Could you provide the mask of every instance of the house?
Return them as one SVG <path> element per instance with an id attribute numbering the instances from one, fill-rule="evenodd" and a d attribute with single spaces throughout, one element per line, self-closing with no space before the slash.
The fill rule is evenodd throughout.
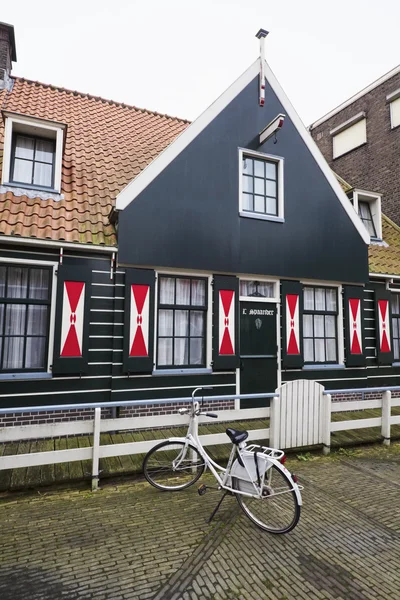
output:
<path id="1" fill-rule="evenodd" d="M 315 379 L 335 388 L 374 385 L 389 373 L 381 367 L 393 361 L 388 288 L 369 281 L 370 233 L 347 196 L 350 187 L 332 172 L 263 57 L 264 29 L 259 32 L 261 55 L 194 123 L 13 76 L 10 67 L 16 56 L 13 26 L 1 24 L 1 126 L 2 175 L 0 194 L 0 403 L 11 410 L 1 423 L 32 422 L 36 417 L 12 414 L 12 407 L 171 398 L 171 404 L 157 411 L 174 412 L 174 398 L 190 395 L 195 386 L 210 385 L 218 395 L 228 396 L 218 407 L 234 407 L 231 395 L 273 391 L 280 383 L 299 378 Z M 50 421 L 85 416 L 85 411 L 67 411 L 65 415 L 50 410 L 39 418 Z M 394 249 L 383 244 L 374 256 L 380 269 Z M 118 414 L 143 414 L 156 409 L 146 406 L 120 410 Z M 396 227 L 384 220 L 384 235 L 398 237 Z M 364 324 L 368 318 L 374 341 L 366 344 Z M 257 401 L 242 400 L 241 407 L 257 406 Z M 400 370 L 390 366 L 394 378 Z"/>
<path id="2" fill-rule="evenodd" d="M 364 195 L 361 208 L 365 216 L 370 218 L 369 229 L 372 237 L 379 237 L 379 233 L 376 229 L 378 218 L 377 198 L 382 198 L 382 209 L 391 220 L 400 225 L 400 83 L 400 65 L 387 73 L 310 125 L 309 129 L 314 140 L 332 169 L 359 190 L 371 190 L 377 193 Z"/>

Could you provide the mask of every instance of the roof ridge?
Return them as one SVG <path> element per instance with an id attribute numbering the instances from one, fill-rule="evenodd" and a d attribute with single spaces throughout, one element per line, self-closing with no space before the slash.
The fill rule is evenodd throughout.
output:
<path id="1" fill-rule="evenodd" d="M 26 82 L 34 85 L 52 89 L 58 91 L 70 93 L 81 97 L 103 102 L 113 105 L 135 110 L 144 113 L 167 118 L 172 120 L 190 124 L 191 121 L 177 117 L 172 116 L 165 113 L 161 113 L 121 102 L 116 101 L 98 96 L 63 87 L 32 80 L 26 78 L 12 75 L 12 79 L 16 81 Z"/>

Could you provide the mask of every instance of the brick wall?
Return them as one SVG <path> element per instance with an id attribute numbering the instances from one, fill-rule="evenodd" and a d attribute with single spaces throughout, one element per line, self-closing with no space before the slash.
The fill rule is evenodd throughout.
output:
<path id="1" fill-rule="evenodd" d="M 387 95 L 400 88 L 400 72 L 390 79 L 375 88 L 311 131 L 312 136 L 332 169 L 354 187 L 365 190 L 383 194 L 382 207 L 384 213 L 400 225 L 400 127 L 391 130 L 389 103 L 385 100 Z M 365 111 L 367 118 L 367 143 L 334 160 L 332 156 L 332 137 L 329 132 L 361 111 Z"/>

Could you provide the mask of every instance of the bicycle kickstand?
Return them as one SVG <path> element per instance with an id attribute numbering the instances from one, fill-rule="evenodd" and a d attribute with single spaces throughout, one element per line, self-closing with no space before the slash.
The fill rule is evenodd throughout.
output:
<path id="1" fill-rule="evenodd" d="M 214 517 L 221 505 L 224 499 L 229 493 L 229 491 L 226 491 L 223 495 L 221 499 L 219 501 L 208 520 L 208 524 L 209 522 L 210 524 Z"/>

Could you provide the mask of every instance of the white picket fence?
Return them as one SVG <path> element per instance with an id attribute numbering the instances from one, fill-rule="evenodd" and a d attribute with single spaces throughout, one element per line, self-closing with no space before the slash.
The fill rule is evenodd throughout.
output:
<path id="1" fill-rule="evenodd" d="M 400 399 L 392 398 L 391 390 L 400 391 L 400 387 L 393 388 L 364 388 L 348 390 L 325 391 L 323 386 L 313 381 L 299 380 L 282 385 L 275 394 L 236 396 L 222 396 L 206 397 L 207 403 L 218 400 L 273 397 L 271 407 L 247 409 L 216 411 L 220 422 L 230 422 L 270 418 L 270 427 L 249 430 L 249 440 L 268 440 L 271 446 L 287 449 L 322 444 L 324 453 L 329 453 L 332 432 L 380 426 L 383 443 L 390 444 L 390 426 L 400 424 L 400 416 L 391 415 L 391 408 L 400 406 Z M 93 435 L 93 447 L 88 447 L 23 454 L 0 456 L 0 470 L 87 460 L 92 460 L 92 489 L 97 489 L 99 474 L 99 460 L 103 458 L 146 453 L 159 439 L 135 442 L 100 445 L 100 434 L 115 431 L 129 431 L 188 425 L 188 416 L 178 414 L 146 417 L 135 417 L 112 419 L 101 419 L 101 409 L 99 405 L 67 405 L 52 407 L 42 407 L 42 410 L 64 410 L 81 407 L 94 408 L 94 418 L 91 420 L 46 424 L 6 427 L 0 428 L 0 443 L 79 435 Z M 342 421 L 332 421 L 332 413 L 338 412 L 361 411 L 367 409 L 381 409 L 381 417 L 365 418 Z M 383 393 L 380 399 L 352 401 L 343 400 L 332 402 L 332 395 L 357 392 Z M 229 443 L 225 433 L 200 435 L 201 442 L 206 446 Z M 32 408 L 8 409 L 12 412 L 32 411 Z M 171 398 L 150 402 L 155 403 L 171 402 Z M 188 403 L 191 398 L 181 398 L 173 400 Z M 123 405 L 144 404 L 138 400 Z M 100 406 L 115 405 L 114 403 L 107 403 Z M 1 409 L 0 414 L 5 413 L 6 409 Z"/>

